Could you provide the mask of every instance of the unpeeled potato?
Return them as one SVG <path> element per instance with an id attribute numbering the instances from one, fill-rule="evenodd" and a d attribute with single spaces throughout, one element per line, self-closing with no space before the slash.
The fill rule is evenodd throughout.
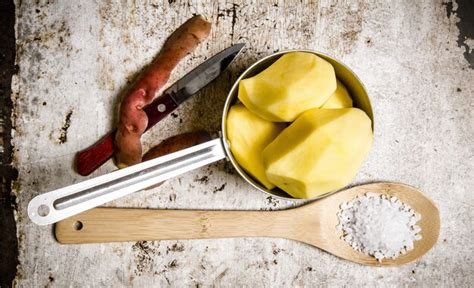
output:
<path id="1" fill-rule="evenodd" d="M 276 137 L 263 151 L 263 157 L 266 174 L 268 180 L 295 198 L 312 198 L 322 194 L 342 188 L 350 183 L 360 167 L 371 146 L 372 138 L 371 120 L 362 110 L 355 108 L 347 108 L 343 109 L 313 109 L 305 112 L 294 122 Z"/>
<path id="2" fill-rule="evenodd" d="M 233 155 L 241 167 L 248 173 L 260 182 L 266 188 L 271 189 L 276 186 L 269 182 L 266 176 L 263 163 L 262 152 L 265 147 L 284 129 L 285 123 L 275 123 L 264 120 L 251 112 L 240 103 L 231 107 L 228 114 L 226 123 L 227 133 L 227 137 L 230 143 L 230 148 Z"/>
<path id="3" fill-rule="evenodd" d="M 255 76 L 240 81 L 239 86 L 238 98 L 249 110 L 265 120 L 277 122 L 290 122 L 296 119 L 300 114 L 309 109 L 321 107 L 336 90 L 336 78 L 334 69 L 330 63 L 314 54 L 305 52 L 292 52 L 284 55 L 275 62 L 269 67 Z"/>

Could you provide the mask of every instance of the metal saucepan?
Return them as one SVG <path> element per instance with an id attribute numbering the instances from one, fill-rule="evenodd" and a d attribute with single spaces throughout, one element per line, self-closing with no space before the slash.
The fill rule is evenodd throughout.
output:
<path id="1" fill-rule="evenodd" d="M 40 225 L 45 225 L 54 223 L 71 216 L 140 190 L 195 169 L 225 158 L 229 160 L 242 178 L 255 188 L 264 193 L 287 200 L 296 200 L 278 188 L 268 190 L 246 173 L 239 165 L 232 154 L 227 140 L 226 119 L 230 107 L 238 101 L 238 85 L 240 80 L 254 76 L 268 67 L 285 53 L 294 52 L 306 52 L 313 53 L 325 59 L 334 66 L 337 78 L 347 87 L 353 99 L 354 106 L 364 110 L 373 121 L 373 115 L 370 101 L 365 88 L 359 78 L 346 66 L 339 61 L 323 53 L 306 50 L 293 50 L 274 53 L 258 61 L 248 68 L 237 80 L 231 89 L 226 100 L 222 116 L 222 137 L 167 155 L 79 183 L 39 195 L 32 199 L 28 206 L 28 215 L 33 222 Z M 328 195 L 336 191 L 330 191 L 313 199 L 317 199 Z"/>

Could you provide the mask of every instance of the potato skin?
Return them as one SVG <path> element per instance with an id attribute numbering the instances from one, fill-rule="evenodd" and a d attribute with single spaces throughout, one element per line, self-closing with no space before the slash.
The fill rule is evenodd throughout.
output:
<path id="1" fill-rule="evenodd" d="M 117 167 L 122 168 L 139 163 L 142 157 L 141 136 L 144 132 L 148 124 L 148 118 L 143 109 L 152 102 L 157 91 L 161 89 L 167 82 L 173 69 L 185 56 L 193 51 L 197 46 L 201 42 L 209 35 L 211 27 L 211 23 L 205 20 L 203 16 L 198 15 L 191 18 L 182 25 L 167 39 L 158 56 L 132 86 L 122 101 L 120 108 L 119 121 L 115 138 L 115 160 Z"/>
<path id="2" fill-rule="evenodd" d="M 164 140 L 160 143 L 152 148 L 142 157 L 142 161 L 146 161 L 181 150 L 187 148 L 200 144 L 207 141 L 211 140 L 211 137 L 209 133 L 205 131 L 195 131 L 181 134 L 173 136 Z"/>
<path id="3" fill-rule="evenodd" d="M 146 161 L 175 152 L 197 145 L 205 142 L 211 140 L 211 137 L 209 133 L 205 131 L 195 131 L 181 134 L 173 136 L 164 140 L 159 144 L 153 147 L 142 157 L 142 161 Z M 156 188 L 160 186 L 163 182 L 154 185 L 147 188 L 148 189 Z"/>

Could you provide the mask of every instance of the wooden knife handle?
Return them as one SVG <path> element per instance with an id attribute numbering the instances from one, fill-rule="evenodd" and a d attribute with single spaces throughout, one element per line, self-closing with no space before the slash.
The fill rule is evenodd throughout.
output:
<path id="1" fill-rule="evenodd" d="M 98 168 L 111 158 L 114 154 L 114 146 L 115 130 L 106 135 L 93 145 L 90 147 L 78 153 L 76 157 L 76 169 L 79 174 L 83 176 L 87 176 Z M 174 110 L 177 108 L 177 105 L 169 94 L 163 94 L 163 95 L 154 100 L 151 104 L 144 108 L 144 110 L 148 117 L 148 125 L 146 130 L 148 130 Z"/>
<path id="2" fill-rule="evenodd" d="M 169 94 L 164 94 L 159 97 L 154 100 L 154 101 L 144 108 L 148 118 L 148 123 L 147 127 L 145 131 L 149 130 L 153 126 L 178 107 L 178 105 Z"/>
<path id="3" fill-rule="evenodd" d="M 182 239 L 222 238 L 237 237 L 286 237 L 289 228 L 284 224 L 288 222 L 287 216 L 284 211 L 271 212 L 257 211 L 219 211 L 175 210 L 136 209 L 118 208 L 95 208 L 59 222 L 55 225 L 55 235 L 58 242 L 65 244 L 96 243 L 111 242 Z"/>
<path id="4" fill-rule="evenodd" d="M 96 143 L 92 146 L 76 154 L 76 169 L 79 174 L 83 176 L 87 176 L 107 161 L 113 156 L 114 152 L 114 147 L 115 129 L 102 138 Z"/>

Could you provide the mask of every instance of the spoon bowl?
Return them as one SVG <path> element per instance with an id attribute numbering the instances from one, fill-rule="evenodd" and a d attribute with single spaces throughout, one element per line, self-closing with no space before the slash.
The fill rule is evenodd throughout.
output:
<path id="1" fill-rule="evenodd" d="M 404 184 L 382 182 L 352 187 L 297 208 L 277 211 L 208 211 L 186 210 L 165 210 L 110 208 L 96 208 L 56 223 L 55 234 L 58 241 L 64 244 L 115 242 L 126 241 L 217 238 L 244 237 L 269 237 L 290 239 L 306 243 L 324 250 L 343 259 L 366 265 L 379 266 L 392 266 L 401 265 L 415 260 L 422 256 L 434 246 L 438 238 L 440 226 L 439 212 L 435 205 L 417 189 Z M 414 242 L 414 249 L 394 259 L 384 259 L 380 263 L 373 257 L 354 250 L 341 237 L 343 232 L 336 228 L 339 223 L 338 214 L 341 204 L 363 195 L 368 192 L 383 194 L 396 197 L 420 214 L 421 218 L 417 224 L 421 229 L 422 239 Z"/>
<path id="2" fill-rule="evenodd" d="M 393 266 L 405 264 L 414 261 L 423 255 L 433 247 L 437 241 L 439 235 L 440 223 L 439 212 L 434 203 L 415 188 L 404 184 L 383 182 L 363 185 L 353 187 L 299 208 L 302 210 L 300 215 L 307 215 L 302 220 L 307 228 L 311 223 L 311 218 L 318 219 L 319 228 L 317 233 L 300 233 L 297 240 L 316 246 L 341 258 L 362 264 L 378 266 Z M 353 200 L 356 196 L 362 196 L 369 192 L 394 196 L 409 206 L 421 215 L 421 219 L 416 223 L 421 229 L 422 239 L 414 242 L 414 249 L 394 259 L 384 259 L 379 263 L 375 258 L 355 250 L 345 241 L 342 238 L 342 232 L 335 227 L 339 224 L 339 219 L 336 213 L 340 211 L 340 204 Z"/>

